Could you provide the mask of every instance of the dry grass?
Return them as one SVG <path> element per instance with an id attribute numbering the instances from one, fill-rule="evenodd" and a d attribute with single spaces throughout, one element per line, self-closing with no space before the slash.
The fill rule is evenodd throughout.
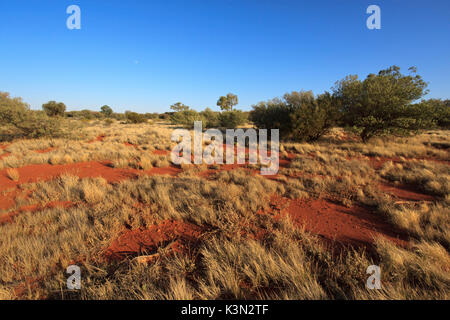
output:
<path id="1" fill-rule="evenodd" d="M 6 170 L 6 174 L 8 178 L 14 181 L 18 181 L 20 176 L 20 175 L 17 169 L 13 168 L 9 168 Z"/>
<path id="2" fill-rule="evenodd" d="M 447 159 L 449 153 L 432 145 L 448 141 L 448 133 L 437 132 L 410 138 L 395 138 L 390 142 L 375 140 L 368 144 L 345 141 L 341 130 L 333 130 L 329 136 L 315 144 L 284 144 L 281 153 L 295 153 L 295 158 L 287 168 L 282 168 L 276 181 L 257 175 L 251 167 L 215 172 L 206 179 L 199 176 L 207 166 L 185 166 L 177 177 L 143 175 L 116 183 L 109 183 L 103 178 L 82 178 L 66 174 L 52 180 L 21 185 L 15 207 L 1 213 L 8 214 L 24 205 L 39 204 L 41 209 L 35 212 L 24 212 L 14 217 L 14 222 L 0 225 L 0 298 L 17 299 L 17 287 L 25 289 L 19 298 L 34 299 L 358 299 L 448 299 L 450 280 L 448 274 L 450 242 L 449 179 L 448 164 L 425 160 L 409 161 L 407 157 Z M 34 140 L 13 142 L 7 149 L 12 154 L 0 160 L 0 164 L 8 176 L 23 165 L 34 163 L 64 164 L 73 162 L 110 160 L 114 168 L 134 168 L 144 170 L 169 166 L 168 156 L 154 154 L 153 150 L 170 150 L 170 126 L 160 124 L 124 125 L 119 123 L 105 124 L 84 123 L 83 138 L 74 140 Z M 371 253 L 360 247 L 334 252 L 324 247 L 318 237 L 294 226 L 287 216 L 276 220 L 266 213 L 273 194 L 292 199 L 315 197 L 331 198 L 349 206 L 355 204 L 364 205 L 391 224 L 405 231 L 411 238 L 410 248 L 403 248 L 383 239 L 377 240 Z M 104 260 L 105 249 L 126 230 L 146 229 L 167 220 L 185 221 L 200 227 L 202 232 L 197 242 L 189 244 L 183 253 L 170 254 L 166 245 L 161 244 L 155 262 L 148 264 L 136 263 L 135 254 L 122 261 L 110 262 Z M 432 203 L 423 201 L 398 203 L 398 199 L 381 191 L 377 185 L 384 180 L 419 185 L 423 191 L 438 196 Z M 82 290 L 75 292 L 65 290 L 66 276 L 64 269 L 74 262 L 82 267 L 83 283 Z M 367 265 L 380 265 L 382 272 L 382 290 L 365 289 Z M 390 157 L 405 157 L 404 161 L 386 162 L 381 169 L 373 168 L 368 160 L 371 156 Z M 72 203 L 70 207 L 45 208 L 48 204 L 62 201 Z M 54 148 L 46 154 L 33 151 Z M 103 134 L 103 141 L 90 141 Z"/>

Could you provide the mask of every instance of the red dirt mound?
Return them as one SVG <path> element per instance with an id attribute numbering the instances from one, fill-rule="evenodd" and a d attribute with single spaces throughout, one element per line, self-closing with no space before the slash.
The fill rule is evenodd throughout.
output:
<path id="1" fill-rule="evenodd" d="M 202 233 L 202 228 L 187 222 L 177 221 L 170 221 L 166 220 L 156 225 L 153 225 L 146 229 L 138 229 L 126 231 L 115 240 L 111 244 L 104 252 L 104 256 L 108 261 L 121 260 L 130 257 L 155 254 L 159 248 L 170 248 L 170 252 L 183 252 L 187 245 L 197 242 Z"/>
<path id="2" fill-rule="evenodd" d="M 399 245 L 407 246 L 407 236 L 386 223 L 373 213 L 361 206 L 354 206 L 350 208 L 322 199 L 309 200 L 293 200 L 277 197 L 272 197 L 272 203 L 279 215 L 288 214 L 296 225 L 303 227 L 308 231 L 321 236 L 327 240 L 335 241 L 347 244 L 370 246 L 373 242 L 375 237 L 382 236 L 394 242 Z"/>

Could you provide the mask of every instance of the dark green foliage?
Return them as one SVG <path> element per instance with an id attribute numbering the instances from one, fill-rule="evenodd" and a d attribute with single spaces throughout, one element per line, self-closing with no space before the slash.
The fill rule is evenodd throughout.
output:
<path id="1" fill-rule="evenodd" d="M 432 124 L 439 128 L 446 129 L 450 129 L 450 100 L 432 99 L 424 100 L 414 106 L 420 110 L 420 115 L 424 116 L 432 122 Z"/>
<path id="2" fill-rule="evenodd" d="M 281 139 L 295 141 L 312 141 L 316 140 L 324 134 L 328 129 L 334 125 L 339 117 L 338 109 L 333 98 L 329 93 L 325 93 L 315 98 L 312 92 L 299 91 L 284 95 L 283 99 L 275 99 L 255 105 L 250 113 L 250 119 L 258 128 L 273 129 L 279 129 Z"/>
<path id="3" fill-rule="evenodd" d="M 50 101 L 47 103 L 42 105 L 42 108 L 45 113 L 50 117 L 59 116 L 63 117 L 65 113 L 66 108 L 65 104 L 61 102 L 57 103 L 56 101 Z"/>
<path id="4" fill-rule="evenodd" d="M 110 117 L 113 113 L 113 112 L 112 108 L 107 105 L 105 105 L 101 107 L 101 113 L 106 117 Z"/>
<path id="5" fill-rule="evenodd" d="M 360 81 L 357 76 L 348 76 L 337 83 L 333 90 L 333 96 L 339 103 L 343 116 L 344 123 L 360 134 L 361 138 L 365 142 L 374 136 L 388 134 L 403 134 L 430 126 L 430 121 L 420 113 L 419 105 L 412 105 L 412 102 L 420 98 L 427 93 L 425 89 L 427 85 L 416 72 L 415 68 L 410 68 L 410 75 L 404 75 L 400 73 L 400 68 L 395 65 L 385 70 L 381 70 L 377 75 L 370 73 L 364 81 Z"/>
<path id="6" fill-rule="evenodd" d="M 126 110 L 125 115 L 126 119 L 128 123 L 133 123 L 135 124 L 147 122 L 147 118 L 143 115 L 135 112 L 127 111 Z"/>
<path id="7" fill-rule="evenodd" d="M 245 113 L 239 110 L 234 110 L 230 111 L 224 111 L 218 115 L 218 120 L 220 124 L 220 127 L 232 129 L 244 124 L 248 121 L 247 117 Z"/>
<path id="8" fill-rule="evenodd" d="M 0 92 L 0 124 L 6 128 L 6 129 L 11 128 L 14 136 L 19 136 L 25 138 L 53 137 L 57 137 L 61 136 L 62 132 L 60 128 L 60 121 L 50 118 L 43 112 L 30 110 L 28 105 L 23 102 L 21 98 L 10 98 L 9 93 Z"/>

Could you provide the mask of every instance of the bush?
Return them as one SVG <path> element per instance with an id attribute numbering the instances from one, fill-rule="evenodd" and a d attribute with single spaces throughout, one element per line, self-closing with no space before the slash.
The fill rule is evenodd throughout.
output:
<path id="1" fill-rule="evenodd" d="M 255 105 L 250 113 L 250 119 L 258 128 L 271 129 L 279 129 L 281 139 L 295 141 L 312 141 L 316 140 L 324 134 L 331 127 L 335 124 L 339 116 L 338 110 L 333 98 L 329 93 L 325 93 L 315 98 L 311 91 L 306 92 L 302 91 L 283 95 L 283 99 L 275 99 Z"/>
<path id="2" fill-rule="evenodd" d="M 248 121 L 246 114 L 239 110 L 234 110 L 232 111 L 224 111 L 218 115 L 218 120 L 220 124 L 220 126 L 226 128 L 230 128 L 232 129 L 244 124 Z"/>
<path id="3" fill-rule="evenodd" d="M 42 108 L 45 113 L 50 117 L 59 116 L 63 117 L 65 113 L 66 108 L 65 104 L 61 102 L 57 103 L 56 101 L 50 101 L 47 103 L 42 105 Z"/>
<path id="4" fill-rule="evenodd" d="M 133 123 L 135 124 L 147 122 L 147 120 L 145 116 L 135 112 L 127 111 L 125 112 L 125 116 L 126 118 L 128 123 Z"/>
<path id="5" fill-rule="evenodd" d="M 203 123 L 204 127 L 209 128 L 216 128 L 220 126 L 219 115 L 221 114 L 218 112 L 216 112 L 210 109 L 211 108 L 206 108 L 204 111 L 200 112 L 201 115 L 203 119 Z"/>
<path id="6" fill-rule="evenodd" d="M 62 133 L 60 126 L 60 121 L 50 118 L 43 111 L 32 111 L 27 104 L 23 102 L 21 98 L 10 98 L 9 93 L 0 92 L 0 122 L 7 127 L 11 127 L 16 135 L 26 138 L 53 137 L 59 137 Z"/>
<path id="7" fill-rule="evenodd" d="M 101 107 L 101 113 L 106 117 L 110 117 L 113 113 L 113 112 L 112 108 L 107 105 L 105 105 Z"/>
<path id="8" fill-rule="evenodd" d="M 181 125 L 188 128 L 193 128 L 194 126 L 194 121 L 202 121 L 204 120 L 201 114 L 194 110 L 184 110 L 186 111 L 181 111 L 173 113 L 170 117 L 170 121 L 174 124 Z"/>
<path id="9" fill-rule="evenodd" d="M 430 126 L 437 127 L 444 129 L 450 129 L 450 100 L 443 101 L 439 99 L 430 99 L 426 100 L 422 100 L 419 104 L 413 106 L 418 109 L 417 111 L 421 116 L 426 118 L 426 119 L 430 120 Z"/>
<path id="10" fill-rule="evenodd" d="M 416 72 L 415 68 L 410 68 L 411 74 L 407 75 L 400 74 L 400 68 L 395 65 L 385 70 L 381 70 L 377 75 L 369 74 L 364 81 L 360 81 L 357 76 L 348 76 L 336 84 L 333 95 L 340 105 L 342 110 L 344 123 L 358 133 L 364 142 L 368 141 L 371 137 L 388 134 L 403 134 L 431 126 L 431 119 L 424 116 L 420 109 L 420 104 L 412 105 L 411 103 L 427 93 L 425 89 L 427 85 Z"/>

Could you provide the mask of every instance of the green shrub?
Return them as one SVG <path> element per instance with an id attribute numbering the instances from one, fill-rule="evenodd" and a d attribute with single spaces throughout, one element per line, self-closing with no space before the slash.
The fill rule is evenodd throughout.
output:
<path id="1" fill-rule="evenodd" d="M 207 108 L 203 111 L 199 113 L 202 115 L 204 127 L 209 128 L 216 128 L 220 126 L 221 126 L 219 119 L 219 117 L 220 113 L 214 111 L 209 108 Z"/>
<path id="2" fill-rule="evenodd" d="M 57 103 L 56 101 L 50 101 L 47 103 L 42 105 L 42 108 L 45 113 L 50 117 L 59 116 L 63 117 L 65 113 L 66 108 L 65 104 L 61 102 Z"/>
<path id="3" fill-rule="evenodd" d="M 101 107 L 101 113 L 106 117 L 110 117 L 113 113 L 113 112 L 112 108 L 107 105 L 105 105 Z"/>
<path id="4" fill-rule="evenodd" d="M 125 114 L 126 119 L 128 123 L 133 123 L 135 124 L 147 122 L 147 120 L 145 116 L 136 112 L 126 111 Z"/>
<path id="5" fill-rule="evenodd" d="M 170 117 L 170 122 L 174 124 L 181 125 L 188 128 L 193 128 L 194 126 L 194 121 L 202 121 L 204 120 L 201 114 L 194 110 L 183 110 L 185 111 L 174 112 Z"/>
<path id="6" fill-rule="evenodd" d="M 271 129 L 279 129 L 280 138 L 284 140 L 299 141 L 312 141 L 316 140 L 320 137 L 331 127 L 336 123 L 339 115 L 334 99 L 329 93 L 325 93 L 315 98 L 312 92 L 299 91 L 284 95 L 283 99 L 275 99 L 255 105 L 250 113 L 250 119 L 258 128 Z"/>
<path id="7" fill-rule="evenodd" d="M 425 118 L 431 121 L 430 127 L 438 127 L 444 129 L 450 129 L 450 100 L 443 101 L 440 99 L 430 99 L 426 100 L 423 100 L 419 103 L 413 106 L 418 109 L 419 116 L 425 117 Z"/>
<path id="8" fill-rule="evenodd" d="M 27 104 L 23 102 L 21 98 L 10 98 L 9 93 L 0 92 L 0 121 L 2 125 L 12 128 L 14 132 L 14 135 L 26 138 L 53 137 L 58 137 L 62 135 L 60 124 L 61 120 L 56 120 L 49 117 L 43 111 L 32 111 Z"/>
<path id="9" fill-rule="evenodd" d="M 385 70 L 381 70 L 377 75 L 369 74 L 364 81 L 360 81 L 357 76 L 348 76 L 337 83 L 333 90 L 333 96 L 338 101 L 342 111 L 344 123 L 358 133 L 364 142 L 368 141 L 371 137 L 388 134 L 403 134 L 423 128 L 430 127 L 432 119 L 424 116 L 420 109 L 420 104 L 413 105 L 412 102 L 420 98 L 427 93 L 425 89 L 427 85 L 417 73 L 414 67 L 410 68 L 411 75 L 404 75 L 400 73 L 400 68 L 395 65 Z"/>
<path id="10" fill-rule="evenodd" d="M 221 112 L 218 116 L 218 120 L 220 124 L 220 126 L 226 128 L 230 128 L 232 129 L 244 124 L 248 121 L 247 117 L 245 113 L 239 110 L 234 110 L 232 111 L 225 111 Z"/>

